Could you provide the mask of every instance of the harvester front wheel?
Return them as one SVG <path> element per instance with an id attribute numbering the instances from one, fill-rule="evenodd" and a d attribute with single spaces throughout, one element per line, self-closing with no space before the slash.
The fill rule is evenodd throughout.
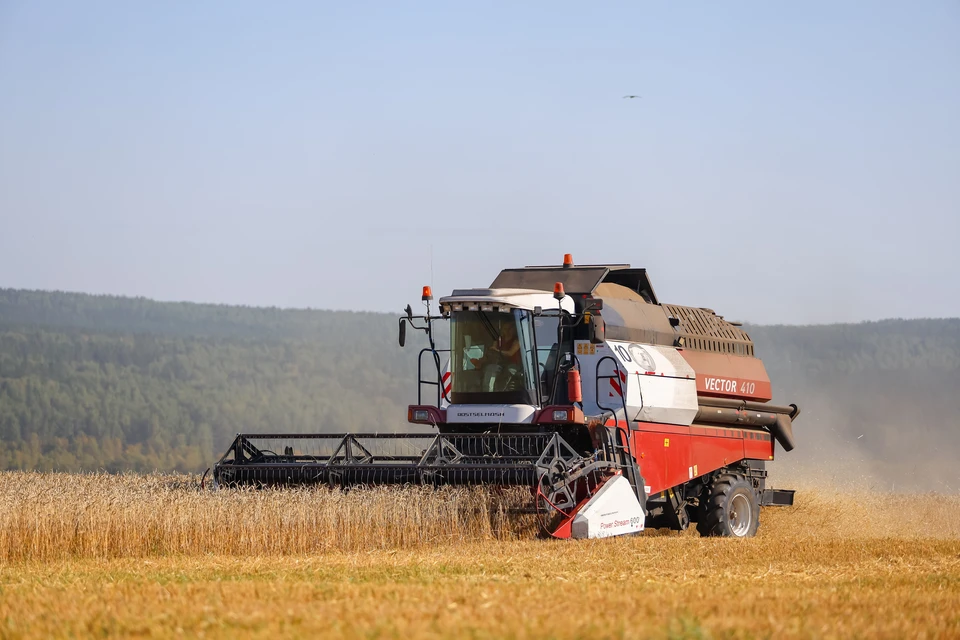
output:
<path id="1" fill-rule="evenodd" d="M 759 516 L 760 508 L 758 496 L 752 485 L 745 477 L 738 475 L 722 475 L 705 489 L 698 520 L 697 529 L 701 536 L 716 536 L 745 538 L 755 536 L 759 525 Z"/>

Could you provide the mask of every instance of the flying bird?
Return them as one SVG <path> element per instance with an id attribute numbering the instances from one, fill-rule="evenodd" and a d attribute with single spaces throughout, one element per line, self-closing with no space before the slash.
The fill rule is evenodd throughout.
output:
<path id="1" fill-rule="evenodd" d="M 643 96 L 635 95 L 626 95 L 622 97 L 626 99 L 628 98 L 631 99 L 635 98 L 639 98 Z"/>

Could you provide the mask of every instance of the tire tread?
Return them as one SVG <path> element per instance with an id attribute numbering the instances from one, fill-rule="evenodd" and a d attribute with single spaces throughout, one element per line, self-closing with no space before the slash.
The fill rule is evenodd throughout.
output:
<path id="1" fill-rule="evenodd" d="M 697 526 L 698 533 L 703 537 L 729 536 L 727 522 L 727 513 L 725 507 L 729 497 L 739 484 L 747 485 L 754 495 L 755 518 L 754 535 L 759 526 L 759 500 L 745 476 L 735 473 L 723 473 L 713 483 L 704 489 Z"/>

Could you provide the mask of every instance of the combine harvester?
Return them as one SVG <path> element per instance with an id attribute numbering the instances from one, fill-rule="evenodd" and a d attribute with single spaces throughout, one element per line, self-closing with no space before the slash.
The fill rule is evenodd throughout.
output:
<path id="1" fill-rule="evenodd" d="M 793 504 L 793 491 L 766 488 L 765 463 L 774 459 L 776 442 L 789 452 L 794 446 L 792 423 L 800 413 L 796 405 L 773 406 L 770 380 L 746 332 L 709 309 L 659 303 L 645 270 L 623 265 L 574 265 L 569 253 L 561 265 L 503 270 L 489 288 L 457 290 L 439 300 L 439 314 L 432 312 L 430 288 L 423 290 L 424 315 L 415 316 L 408 305 L 399 325 L 399 343 L 404 346 L 407 327 L 425 331 L 430 346 L 420 351 L 418 403 L 408 408 L 408 422 L 431 427 L 430 432 L 401 434 L 239 434 L 212 471 L 216 486 L 327 484 L 333 486 L 399 484 L 529 486 L 542 529 L 556 538 L 593 538 L 635 533 L 647 526 L 684 530 L 693 522 L 702 536 L 750 537 L 758 531 L 760 506 Z M 449 323 L 449 348 L 437 348 L 438 323 Z"/>

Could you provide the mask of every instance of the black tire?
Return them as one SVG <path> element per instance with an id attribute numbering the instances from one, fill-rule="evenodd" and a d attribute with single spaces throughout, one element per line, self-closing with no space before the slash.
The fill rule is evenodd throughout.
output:
<path id="1" fill-rule="evenodd" d="M 760 508 L 758 496 L 751 483 L 739 475 L 722 475 L 711 485 L 704 489 L 697 526 L 698 531 L 703 538 L 715 536 L 744 538 L 755 536 L 759 527 L 759 516 Z"/>

